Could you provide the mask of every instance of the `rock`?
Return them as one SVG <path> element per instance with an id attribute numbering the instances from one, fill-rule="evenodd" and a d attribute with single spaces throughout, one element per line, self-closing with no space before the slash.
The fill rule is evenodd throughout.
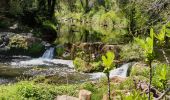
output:
<path id="1" fill-rule="evenodd" d="M 86 90 L 80 90 L 79 95 L 79 100 L 91 100 L 91 95 L 92 93 L 90 91 Z"/>
<path id="2" fill-rule="evenodd" d="M 127 78 L 119 77 L 120 76 L 115 76 L 111 78 L 111 82 L 117 83 L 121 83 L 125 81 Z"/>
<path id="3" fill-rule="evenodd" d="M 103 94 L 103 96 L 102 100 L 109 100 L 108 95 L 107 94 Z"/>
<path id="4" fill-rule="evenodd" d="M 78 98 L 70 96 L 64 95 L 60 95 L 62 96 L 58 96 L 53 100 L 80 100 Z"/>

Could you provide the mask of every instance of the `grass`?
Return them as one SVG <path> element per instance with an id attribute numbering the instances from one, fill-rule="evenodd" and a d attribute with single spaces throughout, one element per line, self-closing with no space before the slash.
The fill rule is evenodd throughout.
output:
<path id="1" fill-rule="evenodd" d="M 20 82 L 15 84 L 1 85 L 0 88 L 0 100 L 54 100 L 54 99 L 57 95 L 68 94 L 66 95 L 76 96 L 78 91 L 78 86 L 76 85 L 62 85 L 58 86 L 56 85 L 52 85 L 41 83 L 36 83 L 29 81 L 22 81 Z"/>

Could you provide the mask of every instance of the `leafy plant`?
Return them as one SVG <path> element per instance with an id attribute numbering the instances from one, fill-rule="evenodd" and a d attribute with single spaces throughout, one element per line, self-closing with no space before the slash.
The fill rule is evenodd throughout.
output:
<path id="1" fill-rule="evenodd" d="M 131 91 L 133 92 L 129 94 L 131 95 L 121 97 L 124 99 L 122 100 L 147 100 L 147 96 L 144 94 L 140 95 L 142 94 L 138 91 Z"/>
<path id="2" fill-rule="evenodd" d="M 165 42 L 166 34 L 166 27 L 167 26 L 163 25 L 159 34 L 154 34 L 155 36 L 158 40 L 158 44 L 161 48 L 161 50 L 165 59 L 168 64 L 169 64 L 169 62 L 168 57 L 167 57 L 165 52 L 163 48 L 165 44 L 166 40 Z M 169 34 L 168 33 L 168 35 L 169 35 Z"/>
<path id="3" fill-rule="evenodd" d="M 165 90 L 167 85 L 168 77 L 167 79 L 168 75 L 168 68 L 166 67 L 169 67 L 165 64 L 162 64 L 157 66 L 156 65 L 153 78 L 154 80 L 154 85 L 159 88 L 162 89 L 164 89 Z"/>
<path id="4" fill-rule="evenodd" d="M 149 87 L 149 98 L 148 99 L 150 100 L 151 98 L 150 92 L 151 88 L 152 78 L 152 62 L 154 59 L 154 52 L 153 48 L 154 44 L 154 32 L 152 28 L 150 30 L 150 37 L 147 37 L 146 40 L 138 38 L 135 38 L 135 39 L 139 45 L 143 48 L 146 59 L 146 61 L 147 61 L 149 65 L 150 70 L 149 74 L 150 72 L 149 77 L 150 75 L 149 81 L 150 79 L 149 85 L 148 89 Z"/>
<path id="5" fill-rule="evenodd" d="M 109 79 L 110 73 L 110 69 L 111 71 L 114 66 L 113 61 L 115 57 L 115 54 L 112 52 L 108 51 L 106 54 L 106 56 L 103 55 L 102 58 L 103 63 L 104 67 L 105 67 L 103 71 L 106 75 L 108 80 L 108 92 L 109 100 L 111 100 L 110 93 L 110 77 Z"/>

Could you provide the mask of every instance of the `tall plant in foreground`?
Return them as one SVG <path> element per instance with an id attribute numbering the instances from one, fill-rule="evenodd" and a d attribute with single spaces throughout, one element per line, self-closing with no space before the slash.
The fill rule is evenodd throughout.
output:
<path id="1" fill-rule="evenodd" d="M 163 25 L 159 34 L 154 34 L 154 35 L 157 39 L 158 40 L 158 44 L 161 48 L 161 50 L 165 59 L 168 64 L 170 64 L 167 56 L 166 55 L 166 54 L 163 48 L 164 48 L 165 44 L 166 31 L 166 27 L 167 26 Z"/>
<path id="2" fill-rule="evenodd" d="M 115 65 L 113 63 L 114 57 L 115 59 L 115 54 L 114 53 L 109 51 L 109 52 L 106 53 L 106 56 L 103 55 L 102 58 L 103 63 L 104 67 L 105 67 L 103 71 L 106 75 L 108 80 L 108 92 L 109 100 L 111 100 L 110 93 L 110 77 L 109 79 L 110 74 L 110 70 L 112 70 L 112 69 Z"/>
<path id="3" fill-rule="evenodd" d="M 149 95 L 148 100 L 152 99 L 151 98 L 150 90 L 151 90 L 152 76 L 152 62 L 154 59 L 154 49 L 153 51 L 154 43 L 154 34 L 153 29 L 150 29 L 150 36 L 145 39 L 135 38 L 136 42 L 143 48 L 145 57 L 146 57 L 146 61 L 148 62 L 150 70 L 149 73 L 150 71 L 149 76 L 150 76 L 149 81 L 149 86 L 148 87 L 149 91 Z"/>

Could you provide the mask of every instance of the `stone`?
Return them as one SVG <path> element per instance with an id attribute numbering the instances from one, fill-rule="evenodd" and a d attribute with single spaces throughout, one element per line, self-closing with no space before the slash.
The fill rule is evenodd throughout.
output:
<path id="1" fill-rule="evenodd" d="M 70 96 L 64 95 L 60 95 L 62 96 L 58 96 L 53 100 L 80 100 L 78 98 Z"/>
<path id="2" fill-rule="evenodd" d="M 102 100 L 109 100 L 108 95 L 107 94 L 103 94 L 103 96 Z"/>
<path id="3" fill-rule="evenodd" d="M 111 78 L 111 82 L 117 83 L 121 83 L 124 82 L 127 78 L 116 76 L 115 76 Z"/>
<path id="4" fill-rule="evenodd" d="M 92 93 L 90 91 L 86 90 L 80 90 L 79 95 L 79 100 L 91 100 L 91 95 Z"/>

